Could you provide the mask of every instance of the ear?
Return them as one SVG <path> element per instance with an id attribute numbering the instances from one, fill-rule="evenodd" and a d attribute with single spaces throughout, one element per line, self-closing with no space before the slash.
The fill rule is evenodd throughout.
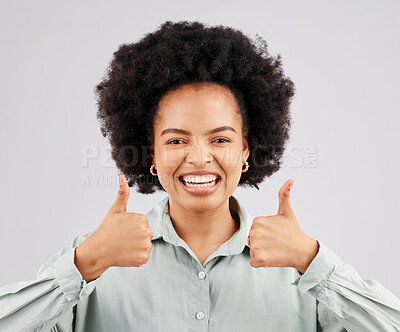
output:
<path id="1" fill-rule="evenodd" d="M 150 148 L 151 160 L 153 164 L 155 159 L 154 156 L 154 149 L 153 145 L 150 145 Z"/>
<path id="2" fill-rule="evenodd" d="M 242 153 L 243 161 L 246 161 L 248 158 L 250 154 L 250 150 L 247 137 L 249 136 L 246 133 L 243 137 L 243 148 Z"/>
<path id="3" fill-rule="evenodd" d="M 149 150 L 151 157 L 151 161 L 154 165 L 155 161 L 154 145 L 153 141 L 149 140 L 148 139 L 149 145 Z"/>

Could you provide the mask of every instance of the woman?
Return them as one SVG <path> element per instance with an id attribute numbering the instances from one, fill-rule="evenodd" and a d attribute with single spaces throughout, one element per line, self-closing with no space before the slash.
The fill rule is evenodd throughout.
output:
<path id="1" fill-rule="evenodd" d="M 290 202 L 290 191 L 294 180 L 288 180 L 279 191 L 279 208 L 277 215 L 252 218 L 240 201 L 232 195 L 238 185 L 255 187 L 279 168 L 290 125 L 289 103 L 294 94 L 293 82 L 283 75 L 280 59 L 268 56 L 266 43 L 260 38 L 258 47 L 239 31 L 221 26 L 209 28 L 198 22 L 166 22 L 155 32 L 149 34 L 135 44 L 123 45 L 115 53 L 107 75 L 97 87 L 101 132 L 110 139 L 113 157 L 122 173 L 117 198 L 98 228 L 94 231 L 77 237 L 39 269 L 37 280 L 11 284 L 0 288 L 0 331 L 321 331 L 400 331 L 400 301 L 376 281 L 362 280 L 356 271 L 321 242 L 309 237 L 301 229 Z M 127 211 L 126 207 L 132 185 L 145 195 L 161 189 L 169 194 L 145 215 Z"/>

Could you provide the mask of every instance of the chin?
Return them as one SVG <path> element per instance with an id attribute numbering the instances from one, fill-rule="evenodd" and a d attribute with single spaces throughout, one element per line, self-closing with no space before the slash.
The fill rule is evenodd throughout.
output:
<path id="1" fill-rule="evenodd" d="M 193 198 L 193 202 L 189 202 L 189 200 L 183 200 L 182 205 L 187 209 L 194 212 L 201 213 L 203 212 L 212 210 L 216 208 L 219 204 L 220 203 L 216 200 L 210 200 L 206 203 L 203 199 L 200 205 L 196 202 L 197 198 Z"/>

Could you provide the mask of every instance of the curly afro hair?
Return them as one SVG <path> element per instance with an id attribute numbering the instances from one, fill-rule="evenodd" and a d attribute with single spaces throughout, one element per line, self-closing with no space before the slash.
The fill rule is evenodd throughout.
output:
<path id="1" fill-rule="evenodd" d="M 209 27 L 202 23 L 183 21 L 177 22 L 165 21 L 156 32 L 149 33 L 136 43 L 123 44 L 113 53 L 113 57 L 102 80 L 95 88 L 98 108 L 97 117 L 101 124 L 101 133 L 110 140 L 112 157 L 120 171 L 125 174 L 129 186 L 137 185 L 137 191 L 143 194 L 150 194 L 158 190 L 165 191 L 157 177 L 152 175 L 149 170 L 152 162 L 151 154 L 148 150 L 154 139 L 153 124 L 156 118 L 159 101 L 166 92 L 178 89 L 185 84 L 200 84 L 208 82 L 214 82 L 229 88 L 233 93 L 238 103 L 242 117 L 242 127 L 247 136 L 250 150 L 249 170 L 241 175 L 239 186 L 250 186 L 259 189 L 258 184 L 280 168 L 281 160 L 289 134 L 291 119 L 289 109 L 291 100 L 295 93 L 294 83 L 283 73 L 280 54 L 274 57 L 267 52 L 267 43 L 258 34 L 253 40 L 238 30 L 224 26 Z"/>

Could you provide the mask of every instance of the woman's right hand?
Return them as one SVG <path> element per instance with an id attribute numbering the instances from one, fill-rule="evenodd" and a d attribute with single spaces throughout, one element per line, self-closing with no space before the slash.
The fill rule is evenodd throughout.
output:
<path id="1" fill-rule="evenodd" d="M 149 259 L 152 246 L 151 240 L 153 235 L 147 219 L 145 215 L 132 212 L 126 212 L 130 189 L 124 176 L 120 174 L 119 179 L 120 183 L 117 197 L 112 206 L 97 229 L 75 249 L 75 265 L 80 272 L 84 280 L 88 282 L 97 278 L 106 270 L 111 266 L 130 267 L 139 267 L 147 262 Z"/>

